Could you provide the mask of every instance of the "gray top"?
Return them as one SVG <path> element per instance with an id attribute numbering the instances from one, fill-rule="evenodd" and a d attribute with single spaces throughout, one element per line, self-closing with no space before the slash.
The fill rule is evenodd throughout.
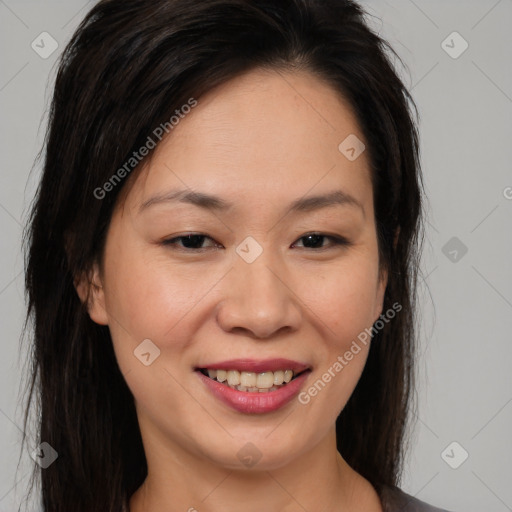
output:
<path id="1" fill-rule="evenodd" d="M 437 508 L 426 503 L 404 492 L 397 487 L 384 485 L 376 488 L 377 493 L 379 494 L 384 512 L 449 512 L 444 509 Z"/>

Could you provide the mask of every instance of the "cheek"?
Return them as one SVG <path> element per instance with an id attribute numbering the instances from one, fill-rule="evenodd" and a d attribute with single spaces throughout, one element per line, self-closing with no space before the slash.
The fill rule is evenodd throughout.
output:
<path id="1" fill-rule="evenodd" d="M 196 280 L 155 258 L 151 261 L 145 261 L 144 255 L 133 250 L 128 256 L 120 257 L 106 269 L 109 278 L 106 299 L 107 310 L 111 321 L 109 326 L 118 363 L 127 383 L 135 398 L 137 405 L 151 411 L 153 417 L 170 417 L 174 415 L 185 414 L 190 406 L 183 401 L 183 391 L 180 385 L 180 367 L 183 362 L 182 353 L 193 337 L 192 311 L 197 311 L 195 307 L 211 286 L 201 280 Z M 151 364 L 146 366 L 137 358 L 135 352 L 141 343 L 148 339 L 161 351 Z M 149 345 L 150 359 L 153 359 L 153 347 Z"/>
<path id="2" fill-rule="evenodd" d="M 301 287 L 305 305 L 313 312 L 312 317 L 323 323 L 328 335 L 332 340 L 332 346 L 339 350 L 350 344 L 352 339 L 356 339 L 358 334 L 366 328 L 372 325 L 377 289 L 377 276 L 376 271 L 369 261 L 365 263 L 364 258 L 360 258 L 358 264 L 354 265 L 347 264 L 342 267 L 325 272 L 304 281 Z"/>
<path id="3" fill-rule="evenodd" d="M 311 414 L 316 414 L 328 423 L 333 422 L 344 407 L 357 384 L 366 363 L 371 339 L 366 329 L 371 329 L 377 289 L 377 274 L 371 259 L 356 258 L 357 263 L 347 264 L 341 268 L 318 276 L 315 281 L 306 280 L 302 286 L 304 302 L 312 312 L 310 316 L 312 322 L 316 322 L 317 330 L 324 334 L 324 344 L 317 349 L 318 365 L 315 380 L 311 381 L 303 396 L 303 403 L 309 403 Z"/>
<path id="4" fill-rule="evenodd" d="M 188 315 L 211 287 L 212 276 L 207 279 L 201 278 L 197 270 L 193 274 L 171 265 L 160 258 L 154 258 L 149 262 L 140 254 L 134 252 L 129 256 L 118 260 L 115 268 L 111 268 L 111 285 L 107 299 L 107 310 L 120 319 L 134 338 L 141 340 L 147 338 L 157 340 L 160 344 L 170 337 L 174 337 L 174 330 L 181 332 L 189 319 Z"/>

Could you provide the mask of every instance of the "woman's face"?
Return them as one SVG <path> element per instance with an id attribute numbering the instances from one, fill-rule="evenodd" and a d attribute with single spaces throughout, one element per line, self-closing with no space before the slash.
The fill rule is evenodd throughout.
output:
<path id="1" fill-rule="evenodd" d="M 364 138 L 346 102 L 332 89 L 310 74 L 268 72 L 257 70 L 235 79 L 203 97 L 156 148 L 153 160 L 137 177 L 112 218 L 106 242 L 102 271 L 94 275 L 101 288 L 95 292 L 89 314 L 97 323 L 109 325 L 118 362 L 135 400 L 146 452 L 164 454 L 182 462 L 194 457 L 227 468 L 250 467 L 244 455 L 252 455 L 260 469 L 278 468 L 305 454 L 332 432 L 334 422 L 353 392 L 366 361 L 369 345 L 357 342 L 361 350 L 348 361 L 344 355 L 381 314 L 387 276 L 379 279 L 379 264 L 368 156 L 356 142 Z M 239 376 L 253 391 L 237 391 L 202 374 L 200 368 L 245 371 Z M 307 371 L 291 382 L 267 389 L 274 382 L 283 382 L 284 370 Z M 236 387 L 237 372 L 225 374 Z M 187 195 L 193 192 L 217 198 Z M 332 198 L 307 201 L 314 196 Z M 345 238 L 346 245 L 334 242 Z"/>

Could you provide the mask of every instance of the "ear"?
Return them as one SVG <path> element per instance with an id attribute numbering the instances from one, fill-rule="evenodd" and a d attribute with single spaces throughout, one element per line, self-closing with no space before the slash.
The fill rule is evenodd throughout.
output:
<path id="1" fill-rule="evenodd" d="M 374 313 L 374 321 L 375 323 L 383 312 L 384 298 L 386 289 L 388 282 L 388 278 L 389 274 L 387 269 L 385 269 L 380 272 L 377 293 L 376 305 L 376 309 Z M 393 244 L 393 248 L 395 251 L 397 245 L 400 231 L 400 227 L 398 226 L 395 233 Z"/>
<path id="2" fill-rule="evenodd" d="M 378 320 L 381 315 L 383 310 L 384 300 L 385 293 L 388 281 L 388 273 L 387 269 L 380 270 L 379 277 L 375 306 L 376 308 L 374 312 L 374 324 Z"/>
<path id="3" fill-rule="evenodd" d="M 81 302 L 87 305 L 87 309 L 90 317 L 95 323 L 102 325 L 108 325 L 108 318 L 105 307 L 105 295 L 98 264 L 96 262 L 90 272 L 82 274 L 79 278 L 75 279 L 74 285 Z"/>

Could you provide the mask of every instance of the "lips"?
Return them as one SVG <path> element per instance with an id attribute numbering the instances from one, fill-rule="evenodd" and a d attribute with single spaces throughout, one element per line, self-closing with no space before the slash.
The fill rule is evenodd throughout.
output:
<path id="1" fill-rule="evenodd" d="M 269 360 L 259 360 L 239 359 L 206 364 L 196 368 L 196 373 L 209 391 L 219 400 L 238 412 L 247 413 L 266 413 L 275 411 L 290 402 L 299 392 L 311 372 L 310 368 L 306 364 L 287 359 L 280 358 Z M 277 386 L 273 386 L 269 389 L 259 390 L 265 392 L 255 392 L 257 388 L 246 388 L 241 385 L 241 390 L 227 384 L 227 382 L 221 383 L 207 375 L 219 370 L 229 373 L 235 371 L 240 373 L 265 374 L 272 372 L 281 373 L 285 370 L 293 370 L 294 378 Z"/>
<path id="2" fill-rule="evenodd" d="M 306 364 L 291 360 L 282 358 L 275 359 L 260 360 L 246 359 L 236 359 L 208 364 L 197 366 L 196 370 L 200 369 L 223 370 L 234 370 L 259 373 L 270 372 L 281 370 L 292 370 L 296 376 L 297 375 L 310 367 Z"/>

